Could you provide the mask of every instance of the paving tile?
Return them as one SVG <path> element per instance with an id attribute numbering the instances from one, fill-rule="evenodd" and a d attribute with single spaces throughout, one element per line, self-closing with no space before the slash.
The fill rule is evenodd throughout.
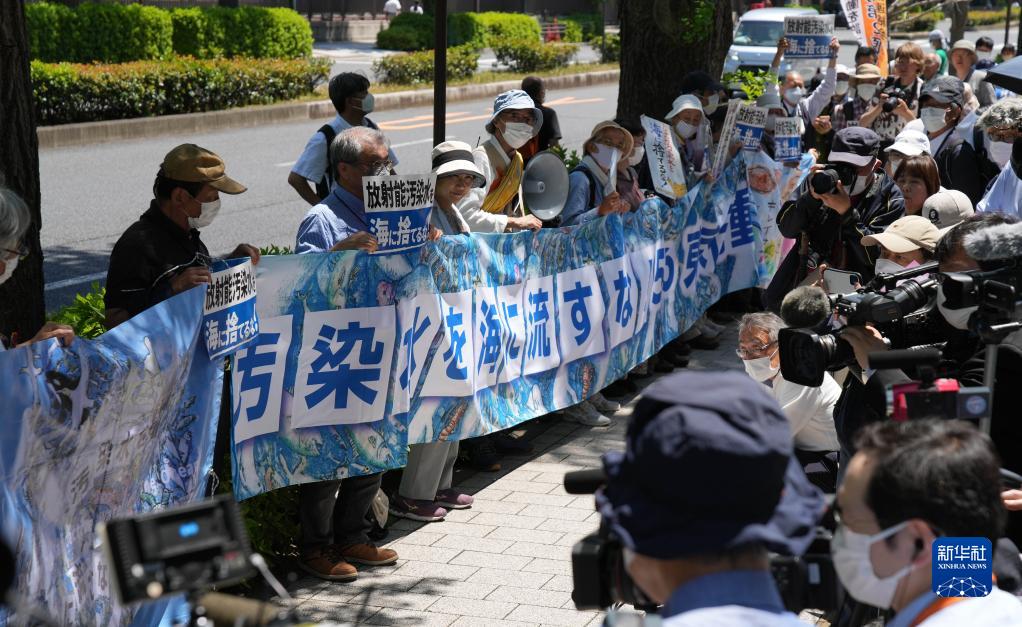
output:
<path id="1" fill-rule="evenodd" d="M 409 544 L 401 544 L 399 549 L 395 548 L 399 556 L 399 560 L 424 562 L 447 563 L 459 552 L 459 550 L 442 545 L 443 539 L 441 539 L 429 546 L 424 546 Z M 445 535 L 444 538 L 449 537 Z"/>
<path id="2" fill-rule="evenodd" d="M 554 546 L 561 547 L 571 547 L 588 534 L 586 533 L 579 534 L 575 533 L 567 533 L 561 539 L 556 542 Z M 598 528 L 593 524 L 593 532 Z"/>
<path id="3" fill-rule="evenodd" d="M 482 568 L 497 568 L 506 569 L 509 571 L 516 571 L 520 569 L 532 559 L 527 556 L 495 555 L 492 553 L 467 550 L 462 552 L 451 561 L 450 564 L 455 564 L 473 566 L 478 566 Z"/>
<path id="4" fill-rule="evenodd" d="M 459 618 L 458 616 L 424 611 L 418 611 L 385 607 L 367 619 L 364 624 L 370 625 L 393 626 L 438 627 L 447 627 L 455 623 Z"/>
<path id="5" fill-rule="evenodd" d="M 505 514 L 515 514 L 520 512 L 525 509 L 527 504 L 484 499 L 477 498 L 473 504 L 473 510 L 480 512 L 487 512 Z"/>
<path id="6" fill-rule="evenodd" d="M 530 624 L 517 621 L 512 621 L 496 619 L 487 619 L 471 616 L 464 616 L 459 618 L 452 625 L 452 627 L 523 627 Z"/>
<path id="7" fill-rule="evenodd" d="M 536 460 L 534 460 L 528 463 L 528 469 L 542 473 L 563 473 L 579 469 L 581 468 L 573 464 L 554 462 L 543 462 Z"/>
<path id="8" fill-rule="evenodd" d="M 570 560 L 541 558 L 535 558 L 523 567 L 521 571 L 528 572 L 535 572 L 556 575 L 571 575 L 571 565 Z"/>
<path id="9" fill-rule="evenodd" d="M 574 497 L 544 494 L 536 494 L 524 492 L 512 492 L 501 500 L 504 502 L 509 502 L 551 506 L 558 507 L 563 507 L 575 499 Z"/>
<path id="10" fill-rule="evenodd" d="M 509 527 L 498 527 L 486 536 L 487 540 L 488 538 L 518 541 L 525 541 L 540 544 L 553 544 L 563 537 L 563 532 L 546 531 L 542 531 L 531 529 L 521 529 Z"/>
<path id="11" fill-rule="evenodd" d="M 340 584 L 333 584 L 343 591 L 350 590 L 352 595 L 357 594 L 361 591 L 370 588 L 395 591 L 406 591 L 418 583 L 422 577 L 409 576 L 396 573 L 399 568 L 386 571 L 379 569 L 368 569 L 360 570 L 357 581 Z"/>
<path id="12" fill-rule="evenodd" d="M 563 461 L 569 455 L 565 453 L 555 452 L 545 452 L 537 457 L 535 461 L 551 464 L 556 464 Z M 573 464 L 576 470 L 581 467 Z"/>
<path id="13" fill-rule="evenodd" d="M 551 575 L 547 573 L 525 572 L 519 569 L 513 570 L 505 570 L 498 568 L 481 568 L 469 578 L 467 582 L 474 582 L 498 585 L 505 585 L 509 582 L 513 582 L 518 587 L 534 589 L 557 589 L 555 588 L 546 588 L 546 584 L 557 576 Z"/>
<path id="14" fill-rule="evenodd" d="M 576 521 L 584 521 L 590 517 L 590 513 L 583 510 L 563 507 L 540 505 L 534 505 L 530 504 L 515 512 L 523 516 L 532 516 L 547 519 L 552 519 Z"/>
<path id="15" fill-rule="evenodd" d="M 506 618 L 526 622 L 534 625 L 539 624 L 555 625 L 569 627 L 584 627 L 596 616 L 596 612 L 586 612 L 574 610 L 559 609 L 529 605 L 518 605 Z"/>
<path id="16" fill-rule="evenodd" d="M 555 487 L 548 483 L 542 483 L 525 480 L 507 478 L 498 480 L 494 485 L 495 488 L 516 492 L 529 492 L 539 494 L 545 494 Z M 530 473 L 534 475 L 539 473 Z"/>
<path id="17" fill-rule="evenodd" d="M 472 524 L 487 525 L 495 527 L 509 527 L 519 529 L 536 529 L 544 520 L 539 518 L 489 512 L 481 512 L 472 520 Z"/>
<path id="18" fill-rule="evenodd" d="M 587 534 L 595 532 L 598 528 L 598 525 L 594 525 L 586 521 L 570 520 L 566 520 L 551 518 L 541 522 L 535 529 L 546 531 L 558 531 L 564 533 Z"/>
<path id="19" fill-rule="evenodd" d="M 313 598 L 300 604 L 297 609 L 302 619 L 306 621 L 329 621 L 355 623 L 363 622 L 379 611 L 380 607 L 344 604 L 321 600 Z"/>
<path id="20" fill-rule="evenodd" d="M 346 602 L 351 604 L 384 607 L 393 609 L 424 610 L 430 606 L 436 600 L 436 596 L 411 592 L 395 592 L 390 590 L 368 589 Z"/>
<path id="21" fill-rule="evenodd" d="M 512 545 L 513 541 L 488 537 L 484 538 L 457 535 L 453 534 L 449 534 L 442 539 L 437 541 L 433 546 L 446 548 L 456 552 L 463 550 L 497 554 L 503 553 Z"/>
<path id="22" fill-rule="evenodd" d="M 467 581 L 456 581 L 428 578 L 423 579 L 411 590 L 416 593 L 427 594 L 437 597 L 446 597 L 472 599 L 483 599 L 495 589 L 502 582 L 492 583 L 484 581 L 477 581 L 472 579 L 478 571 Z"/>
<path id="23" fill-rule="evenodd" d="M 549 483 L 560 485 L 563 485 L 564 473 L 562 472 L 541 472 L 532 480 L 536 482 Z"/>
<path id="24" fill-rule="evenodd" d="M 472 520 L 480 513 L 471 509 L 457 509 L 449 510 L 443 522 L 445 523 L 456 522 L 468 522 Z"/>
<path id="25" fill-rule="evenodd" d="M 427 523 L 401 518 L 396 518 L 394 523 L 388 527 L 389 529 L 403 531 L 414 531 L 426 526 Z"/>
<path id="26" fill-rule="evenodd" d="M 491 501 L 499 501 L 511 494 L 511 490 L 498 488 L 495 483 L 494 485 L 481 489 L 474 494 L 477 500 L 479 499 L 483 499 Z M 475 508 L 476 503 L 473 503 L 473 508 Z"/>
<path id="27" fill-rule="evenodd" d="M 415 578 L 417 583 L 424 578 L 432 578 L 464 581 L 479 568 L 459 565 L 412 561 L 408 561 L 398 567 L 395 573 L 406 578 Z"/>
<path id="28" fill-rule="evenodd" d="M 539 475 L 540 471 L 532 469 L 528 467 L 528 461 L 526 464 L 514 470 L 506 475 L 507 479 L 522 481 L 529 481 Z"/>
<path id="29" fill-rule="evenodd" d="M 393 539 L 388 538 L 388 541 L 383 545 L 398 551 L 402 545 L 410 545 L 428 546 L 443 537 L 444 533 L 435 533 L 422 530 L 410 532 L 407 535 L 399 536 Z"/>
<path id="30" fill-rule="evenodd" d="M 555 575 L 548 580 L 542 587 L 545 590 L 553 590 L 563 592 L 571 592 L 574 587 L 573 577 L 566 575 Z"/>
<path id="31" fill-rule="evenodd" d="M 453 614 L 483 618 L 500 619 L 505 617 L 516 608 L 515 604 L 510 602 L 446 597 L 440 597 L 431 607 L 431 611 L 442 613 Z"/>
<path id="32" fill-rule="evenodd" d="M 497 528 L 496 525 L 487 525 L 465 522 L 442 521 L 430 529 L 447 536 L 453 534 L 464 536 L 482 537 L 485 536 Z"/>
<path id="33" fill-rule="evenodd" d="M 554 608 L 560 608 L 567 602 L 571 601 L 570 594 L 565 592 L 548 590 L 539 590 L 517 587 L 508 585 L 499 587 L 486 597 L 489 600 L 508 601 L 519 604 L 533 605 Z"/>
<path id="34" fill-rule="evenodd" d="M 567 548 L 529 542 L 518 541 L 513 544 L 504 551 L 508 555 L 531 556 L 531 557 L 549 559 L 560 559 L 568 562 L 570 567 L 570 552 Z"/>

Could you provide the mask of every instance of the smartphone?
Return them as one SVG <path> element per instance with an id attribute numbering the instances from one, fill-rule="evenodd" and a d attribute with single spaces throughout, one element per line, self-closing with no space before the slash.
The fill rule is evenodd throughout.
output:
<path id="1" fill-rule="evenodd" d="M 831 268 L 827 268 L 823 273 L 823 282 L 822 287 L 829 294 L 843 294 L 855 291 L 862 283 L 862 278 L 860 273 Z M 819 270 L 812 270 L 800 285 L 812 285 L 820 282 L 820 274 Z"/>

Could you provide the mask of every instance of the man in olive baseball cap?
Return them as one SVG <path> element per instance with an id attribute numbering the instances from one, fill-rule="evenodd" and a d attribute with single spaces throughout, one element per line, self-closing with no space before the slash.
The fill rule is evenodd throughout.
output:
<path id="1" fill-rule="evenodd" d="M 106 326 L 111 328 L 150 307 L 174 295 L 210 281 L 210 253 L 200 238 L 199 229 L 209 226 L 220 211 L 220 193 L 235 195 L 246 191 L 246 187 L 226 175 L 224 161 L 215 153 L 193 144 L 181 144 L 166 154 L 161 164 L 153 186 L 153 198 L 147 211 L 122 234 L 112 250 L 106 285 Z M 259 250 L 248 244 L 239 244 L 226 258 L 251 257 L 254 264 L 259 262 Z"/>

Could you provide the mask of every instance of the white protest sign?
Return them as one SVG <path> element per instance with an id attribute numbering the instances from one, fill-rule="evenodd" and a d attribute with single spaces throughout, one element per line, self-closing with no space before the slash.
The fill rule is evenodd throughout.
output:
<path id="1" fill-rule="evenodd" d="M 766 108 L 746 104 L 742 103 L 736 114 L 734 131 L 736 139 L 741 141 L 745 150 L 755 151 L 759 149 L 768 112 Z"/>
<path id="2" fill-rule="evenodd" d="M 775 118 L 774 129 L 775 150 L 774 157 L 776 161 L 799 161 L 802 155 L 801 144 L 800 119 L 796 117 Z"/>
<path id="3" fill-rule="evenodd" d="M 393 175 L 362 178 L 363 196 L 371 233 L 377 240 L 377 253 L 388 253 L 416 248 L 427 242 L 430 216 L 434 196 L 436 176 L 431 174 Z"/>
<path id="4" fill-rule="evenodd" d="M 834 33 L 834 14 L 827 15 L 789 16 L 784 18 L 784 31 L 788 46 L 785 52 L 785 57 L 789 59 L 822 59 L 831 57 L 830 43 Z"/>
<path id="5" fill-rule="evenodd" d="M 715 153 L 711 172 L 714 178 L 718 177 L 726 164 L 725 161 L 730 151 L 730 147 L 735 138 L 735 125 L 739 109 L 744 105 L 741 100 L 733 99 L 728 102 L 728 107 L 725 119 Z"/>
<path id="6" fill-rule="evenodd" d="M 672 199 L 681 198 L 687 191 L 687 185 L 685 173 L 678 148 L 674 143 L 670 125 L 644 115 L 640 119 L 646 133 L 644 143 L 649 168 L 655 190 L 659 193 Z"/>

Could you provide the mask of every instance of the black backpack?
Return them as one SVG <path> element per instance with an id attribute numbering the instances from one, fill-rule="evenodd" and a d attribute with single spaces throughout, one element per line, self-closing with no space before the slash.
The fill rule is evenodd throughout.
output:
<path id="1" fill-rule="evenodd" d="M 322 179 L 316 183 L 316 192 L 320 199 L 325 199 L 330 192 L 330 187 L 329 183 L 332 179 L 334 175 L 334 165 L 330 161 L 330 146 L 336 136 L 336 132 L 330 124 L 324 124 L 317 132 L 323 134 L 326 140 L 327 164 Z M 376 124 L 368 118 L 365 118 L 366 125 L 375 130 L 379 130 Z"/>

